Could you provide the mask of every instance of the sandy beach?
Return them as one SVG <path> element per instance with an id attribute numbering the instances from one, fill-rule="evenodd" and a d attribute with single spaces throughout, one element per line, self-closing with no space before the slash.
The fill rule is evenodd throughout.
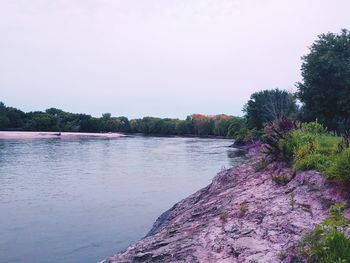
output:
<path id="1" fill-rule="evenodd" d="M 93 138 L 116 138 L 124 136 L 123 134 L 119 133 L 92 133 L 70 132 L 60 132 L 62 133 L 54 132 L 29 132 L 7 131 L 0 131 L 0 139 L 26 139 L 47 138 Z"/>

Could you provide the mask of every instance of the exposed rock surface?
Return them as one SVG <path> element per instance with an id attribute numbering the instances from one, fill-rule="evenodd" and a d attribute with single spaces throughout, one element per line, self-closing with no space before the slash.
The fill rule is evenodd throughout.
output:
<path id="1" fill-rule="evenodd" d="M 256 149 L 252 148 L 250 152 L 251 158 L 241 165 L 219 173 L 213 180 L 211 184 L 178 203 L 158 218 L 149 234 L 145 238 L 130 246 L 126 250 L 104 260 L 103 263 L 122 262 L 233 262 L 299 262 L 293 256 L 293 248 L 304 233 L 312 228 L 327 216 L 327 210 L 331 204 L 345 200 L 335 191 L 335 187 L 327 182 L 320 174 L 314 171 L 302 172 L 295 174 L 288 168 L 276 163 L 270 164 L 257 172 L 257 164 L 259 160 Z"/>

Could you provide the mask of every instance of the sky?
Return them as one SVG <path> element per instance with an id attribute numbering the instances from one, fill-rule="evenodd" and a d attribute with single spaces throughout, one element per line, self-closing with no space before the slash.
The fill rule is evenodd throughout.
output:
<path id="1" fill-rule="evenodd" d="M 308 53 L 308 48 L 320 33 L 339 32 L 341 28 L 350 29 L 350 0 L 163 0 L 0 0 L 0 100 L 6 104 L 26 111 L 43 110 L 53 106 L 71 112 L 87 113 L 97 117 L 108 111 L 114 116 L 126 116 L 130 118 L 149 116 L 183 118 L 193 113 L 242 115 L 242 108 L 252 93 L 260 90 L 278 88 L 295 92 L 295 83 L 301 80 L 300 69 L 302 56 Z"/>

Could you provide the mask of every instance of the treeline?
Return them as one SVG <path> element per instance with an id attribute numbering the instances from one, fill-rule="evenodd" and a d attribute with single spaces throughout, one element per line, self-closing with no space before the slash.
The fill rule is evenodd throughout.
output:
<path id="1" fill-rule="evenodd" d="M 343 29 L 339 34 L 329 33 L 320 35 L 316 41 L 311 45 L 309 53 L 302 57 L 302 65 L 301 69 L 302 81 L 296 84 L 297 92 L 293 93 L 276 89 L 257 92 L 251 95 L 250 99 L 245 106 L 243 110 L 245 114 L 243 118 L 236 120 L 236 125 L 232 125 L 228 131 L 230 136 L 243 143 L 261 136 L 264 126 L 277 119 L 287 117 L 299 122 L 316 122 L 325 126 L 329 132 L 337 135 L 350 136 L 350 31 Z"/>
<path id="2" fill-rule="evenodd" d="M 302 58 L 302 81 L 297 84 L 297 92 L 293 93 L 277 89 L 260 91 L 251 95 L 243 110 L 244 117 L 235 117 L 222 114 L 213 116 L 197 114 L 190 115 L 184 120 L 165 118 L 145 117 L 141 119 L 135 119 L 129 120 L 125 117 L 112 117 L 110 113 L 104 114 L 99 118 L 84 114 L 75 114 L 52 108 L 43 112 L 39 111 L 26 113 L 15 108 L 7 107 L 0 102 L 0 130 L 47 131 L 106 132 L 141 133 L 155 135 L 184 135 L 207 136 L 228 136 L 242 143 L 261 137 L 265 125 L 277 119 L 285 117 L 291 118 L 300 122 L 310 122 L 315 121 L 325 126 L 329 132 L 339 135 L 350 134 L 350 32 L 344 29 L 339 34 L 329 33 L 320 35 L 310 48 L 310 52 Z"/>
<path id="3" fill-rule="evenodd" d="M 254 164 L 255 171 L 265 169 L 271 162 L 280 161 L 289 164 L 294 172 L 306 170 L 317 170 L 326 178 L 325 183 L 330 184 L 338 188 L 336 192 L 345 195 L 349 193 L 350 179 L 350 31 L 342 30 L 339 34 L 329 33 L 320 35 L 310 48 L 310 52 L 302 58 L 302 81 L 297 84 L 297 93 L 292 93 L 275 89 L 254 93 L 244 108 L 245 116 L 234 125 L 230 125 L 229 134 L 238 141 L 242 143 L 259 138 L 262 143 L 261 160 Z M 350 221 L 344 216 L 347 203 L 339 203 L 331 206 L 329 210 L 330 216 L 323 221 L 301 239 L 296 250 L 298 261 L 313 262 L 350 262 L 350 238 L 346 231 L 350 225 Z M 285 186 L 292 180 L 283 174 L 275 172 L 270 176 L 275 185 Z"/>
<path id="4" fill-rule="evenodd" d="M 24 112 L 18 109 L 11 107 L 6 107 L 4 103 L 0 102 L 0 130 L 25 131 L 55 131 L 78 132 L 111 132 L 134 133 L 140 133 L 152 135 L 181 135 L 204 136 L 227 136 L 229 127 L 238 118 L 222 114 L 220 115 L 209 116 L 198 114 L 189 115 L 185 120 L 165 118 L 146 117 L 138 119 L 132 119 L 130 120 L 126 117 L 114 117 L 109 113 L 104 113 L 101 118 L 92 117 L 91 115 L 70 113 L 59 109 L 53 108 L 47 109 L 46 111 Z"/>

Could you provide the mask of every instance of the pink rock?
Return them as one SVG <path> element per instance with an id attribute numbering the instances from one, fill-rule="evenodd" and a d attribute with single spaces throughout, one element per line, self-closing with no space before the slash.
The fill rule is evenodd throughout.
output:
<path id="1" fill-rule="evenodd" d="M 148 236 L 127 248 L 126 250 L 106 259 L 101 263 L 124 262 L 251 262 L 281 262 L 281 254 L 286 255 L 282 262 L 294 262 L 293 249 L 302 236 L 327 217 L 327 210 L 333 202 L 345 201 L 335 190 L 335 186 L 328 183 L 318 172 L 312 171 L 302 172 L 295 174 L 284 165 L 275 163 L 260 171 L 255 171 L 252 164 L 258 160 L 258 146 L 254 146 L 249 149 L 250 159 L 241 165 L 219 173 L 213 180 L 211 184 L 176 204 L 158 218 Z M 278 185 L 270 178 L 277 173 L 286 176 L 290 181 L 285 185 Z"/>

